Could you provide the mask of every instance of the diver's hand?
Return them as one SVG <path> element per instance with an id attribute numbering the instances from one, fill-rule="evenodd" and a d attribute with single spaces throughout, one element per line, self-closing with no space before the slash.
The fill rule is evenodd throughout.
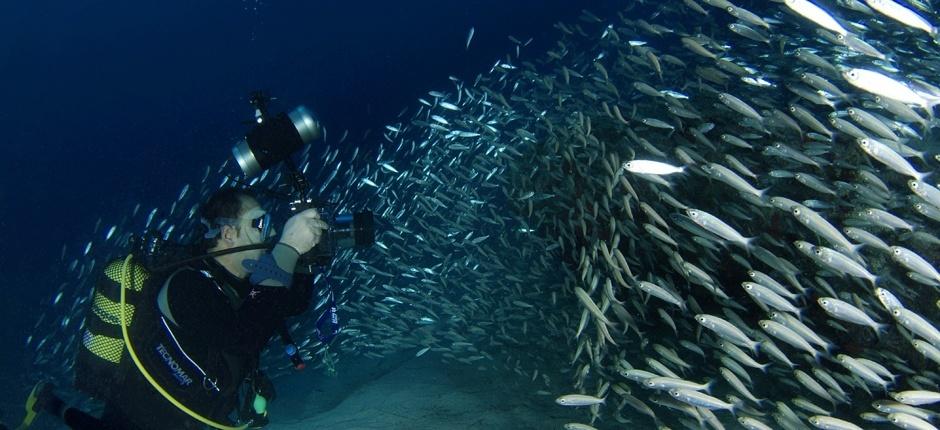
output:
<path id="1" fill-rule="evenodd" d="M 328 229 L 328 225 L 321 219 L 317 210 L 312 208 L 303 211 L 293 216 L 286 222 L 279 242 L 283 243 L 295 249 L 298 253 L 303 254 L 307 252 L 319 243 L 323 230 Z"/>

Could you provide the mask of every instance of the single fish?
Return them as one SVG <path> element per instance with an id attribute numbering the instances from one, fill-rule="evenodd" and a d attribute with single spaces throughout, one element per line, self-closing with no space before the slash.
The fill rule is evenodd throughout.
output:
<path id="1" fill-rule="evenodd" d="M 675 166 L 665 163 L 649 160 L 633 160 L 623 163 L 622 168 L 627 171 L 633 173 L 655 175 L 659 176 L 679 173 L 683 173 L 685 170 L 685 166 Z"/>
<path id="2" fill-rule="evenodd" d="M 759 343 L 750 339 L 743 331 L 729 322 L 717 316 L 705 314 L 697 314 L 694 319 L 701 325 L 714 332 L 720 337 L 729 341 L 732 343 L 749 349 L 756 353 Z"/>
<path id="3" fill-rule="evenodd" d="M 826 11 L 815 4 L 807 0 L 784 0 L 784 5 L 798 14 L 822 27 L 841 35 L 845 35 L 849 32 L 843 27 Z"/>
<path id="4" fill-rule="evenodd" d="M 914 405 L 916 406 L 930 404 L 940 402 L 940 393 L 932 391 L 920 390 L 909 390 L 900 392 L 890 393 L 891 397 L 900 402 L 909 405 Z"/>
<path id="5" fill-rule="evenodd" d="M 605 402 L 605 398 L 600 398 L 588 395 L 578 394 L 568 394 L 556 398 L 556 403 L 563 406 L 587 406 L 601 404 Z"/>
<path id="6" fill-rule="evenodd" d="M 852 68 L 843 72 L 843 78 L 852 85 L 870 93 L 893 100 L 909 104 L 913 104 L 928 109 L 940 102 L 940 98 L 933 97 L 913 91 L 908 85 L 875 71 L 857 68 Z"/>
<path id="7" fill-rule="evenodd" d="M 669 394 L 674 398 L 690 405 L 711 410 L 719 409 L 733 412 L 736 406 L 701 392 L 693 390 L 680 388 L 669 389 Z"/>
<path id="8" fill-rule="evenodd" d="M 466 38 L 465 49 L 466 50 L 468 50 L 471 42 L 474 36 L 475 31 L 475 27 L 471 27 L 468 32 L 468 34 Z"/>
<path id="9" fill-rule="evenodd" d="M 937 35 L 937 28 L 924 18 L 913 11 L 892 0 L 866 0 L 867 5 L 873 9 L 909 27 L 921 30 L 927 33 L 932 37 Z"/>
<path id="10" fill-rule="evenodd" d="M 821 297 L 816 301 L 824 311 L 831 316 L 840 320 L 870 327 L 878 334 L 885 330 L 889 325 L 880 323 L 875 321 L 863 311 L 848 303 L 838 299 L 830 297 Z"/>
<path id="11" fill-rule="evenodd" d="M 685 211 L 690 219 L 698 225 L 721 238 L 736 244 L 744 248 L 749 248 L 756 237 L 745 237 L 732 227 L 716 217 L 704 211 L 690 208 Z"/>

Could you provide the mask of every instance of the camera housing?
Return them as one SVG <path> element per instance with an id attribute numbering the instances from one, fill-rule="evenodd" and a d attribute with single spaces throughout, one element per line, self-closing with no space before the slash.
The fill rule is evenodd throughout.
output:
<path id="1" fill-rule="evenodd" d="M 318 204 L 312 199 L 297 199 L 290 204 L 290 210 L 292 214 L 311 208 L 316 208 L 321 217 L 327 224 L 328 228 L 323 234 L 319 243 L 308 252 L 300 256 L 295 271 L 299 273 L 312 273 L 316 267 L 329 265 L 335 255 L 339 250 L 355 247 L 370 247 L 374 242 L 374 217 L 372 211 L 364 211 L 352 213 L 337 213 L 334 205 L 328 204 Z"/>

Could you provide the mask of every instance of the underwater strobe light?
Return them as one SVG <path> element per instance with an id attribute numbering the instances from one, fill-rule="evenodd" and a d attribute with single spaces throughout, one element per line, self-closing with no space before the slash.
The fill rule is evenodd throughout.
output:
<path id="1" fill-rule="evenodd" d="M 253 92 L 249 100 L 255 108 L 255 117 L 257 125 L 253 128 L 233 147 L 232 151 L 235 158 L 246 177 L 250 178 L 255 176 L 289 157 L 305 144 L 322 137 L 322 129 L 318 120 L 312 113 L 303 106 L 299 106 L 288 113 L 280 113 L 272 117 L 267 114 L 267 102 L 271 99 L 260 92 Z"/>

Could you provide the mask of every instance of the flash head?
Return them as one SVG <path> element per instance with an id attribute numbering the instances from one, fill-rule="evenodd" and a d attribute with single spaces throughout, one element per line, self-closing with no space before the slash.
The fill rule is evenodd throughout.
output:
<path id="1" fill-rule="evenodd" d="M 232 149 L 233 155 L 246 177 L 250 178 L 255 176 L 289 157 L 304 145 L 321 137 L 322 129 L 318 120 L 310 111 L 303 106 L 299 106 L 288 113 L 282 113 L 270 118 L 262 117 L 263 110 L 259 109 L 258 124 L 246 134 L 245 138 L 239 141 Z"/>

